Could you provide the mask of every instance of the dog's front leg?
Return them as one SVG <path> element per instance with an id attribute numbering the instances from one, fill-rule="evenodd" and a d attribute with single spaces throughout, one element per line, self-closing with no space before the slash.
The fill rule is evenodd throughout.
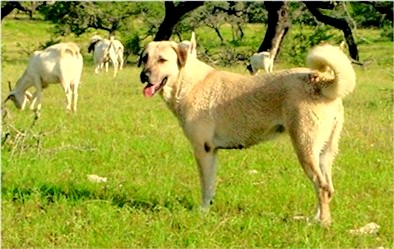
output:
<path id="1" fill-rule="evenodd" d="M 202 198 L 202 207 L 204 210 L 208 210 L 213 201 L 215 190 L 216 166 L 216 150 L 210 147 L 206 144 L 205 144 L 199 148 L 195 148 L 194 152 L 198 167 L 200 179 Z"/>

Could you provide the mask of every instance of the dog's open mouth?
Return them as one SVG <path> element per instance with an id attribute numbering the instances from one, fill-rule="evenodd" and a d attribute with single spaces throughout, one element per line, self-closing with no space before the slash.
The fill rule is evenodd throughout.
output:
<path id="1" fill-rule="evenodd" d="M 160 84 L 156 85 L 154 85 L 150 83 L 149 82 L 145 88 L 144 88 L 143 92 L 145 97 L 152 97 L 155 93 L 160 91 L 165 85 L 168 79 L 169 78 L 165 77 Z"/>

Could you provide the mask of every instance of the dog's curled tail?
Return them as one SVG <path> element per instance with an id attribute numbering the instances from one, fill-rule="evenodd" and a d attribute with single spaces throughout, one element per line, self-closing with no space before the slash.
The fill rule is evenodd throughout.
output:
<path id="1" fill-rule="evenodd" d="M 355 73 L 350 61 L 347 56 L 343 53 L 339 47 L 335 47 L 327 44 L 317 46 L 310 51 L 307 57 L 307 63 L 308 67 L 314 70 L 324 73 L 330 72 L 334 74 L 334 78 L 330 77 L 330 80 L 325 79 L 321 79 L 321 85 L 320 89 L 322 94 L 327 97 L 333 99 L 338 98 L 342 98 L 350 94 L 354 90 L 356 82 L 356 78 Z M 319 84 L 320 80 L 316 80 L 315 84 Z"/>

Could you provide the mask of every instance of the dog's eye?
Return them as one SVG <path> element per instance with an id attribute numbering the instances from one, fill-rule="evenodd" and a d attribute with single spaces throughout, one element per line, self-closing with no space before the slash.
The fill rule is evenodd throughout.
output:
<path id="1" fill-rule="evenodd" d="M 168 61 L 167 60 L 163 58 L 159 58 L 158 62 L 160 63 L 164 63 Z"/>
<path id="2" fill-rule="evenodd" d="M 146 64 L 148 59 L 148 55 L 144 55 L 146 56 L 143 56 L 142 61 L 145 65 Z"/>

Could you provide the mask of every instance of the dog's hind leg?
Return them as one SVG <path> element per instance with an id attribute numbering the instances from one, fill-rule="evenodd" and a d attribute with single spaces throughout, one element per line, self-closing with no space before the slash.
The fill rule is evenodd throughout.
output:
<path id="1" fill-rule="evenodd" d="M 342 122 L 339 122 L 334 125 L 331 136 L 330 137 L 320 154 L 320 168 L 329 186 L 330 195 L 332 195 L 334 191 L 334 189 L 331 170 L 334 159 L 338 152 L 338 145 L 340 137 L 340 133 L 342 128 Z"/>
<path id="2" fill-rule="evenodd" d="M 326 176 L 322 171 L 320 167 L 320 152 L 323 144 L 314 137 L 313 138 L 314 132 L 301 131 L 299 128 L 295 130 L 289 129 L 289 132 L 300 163 L 302 166 L 305 172 L 314 185 L 318 200 L 317 217 L 320 222 L 325 226 L 330 225 L 331 221 L 330 208 L 329 210 L 330 192 L 330 188 Z M 307 127 L 313 130 L 313 127 Z M 329 176 L 330 180 L 331 180 L 331 175 Z"/>
<path id="3" fill-rule="evenodd" d="M 332 165 L 336 155 L 338 151 L 338 146 L 343 123 L 343 113 L 339 113 L 336 118 L 336 122 L 333 123 L 332 131 L 331 134 L 320 153 L 319 161 L 319 165 L 324 177 L 327 182 L 328 186 L 328 192 L 325 198 L 328 203 L 331 201 L 334 191 L 334 187 L 332 177 Z M 317 216 L 319 217 L 321 214 L 318 212 Z"/>

